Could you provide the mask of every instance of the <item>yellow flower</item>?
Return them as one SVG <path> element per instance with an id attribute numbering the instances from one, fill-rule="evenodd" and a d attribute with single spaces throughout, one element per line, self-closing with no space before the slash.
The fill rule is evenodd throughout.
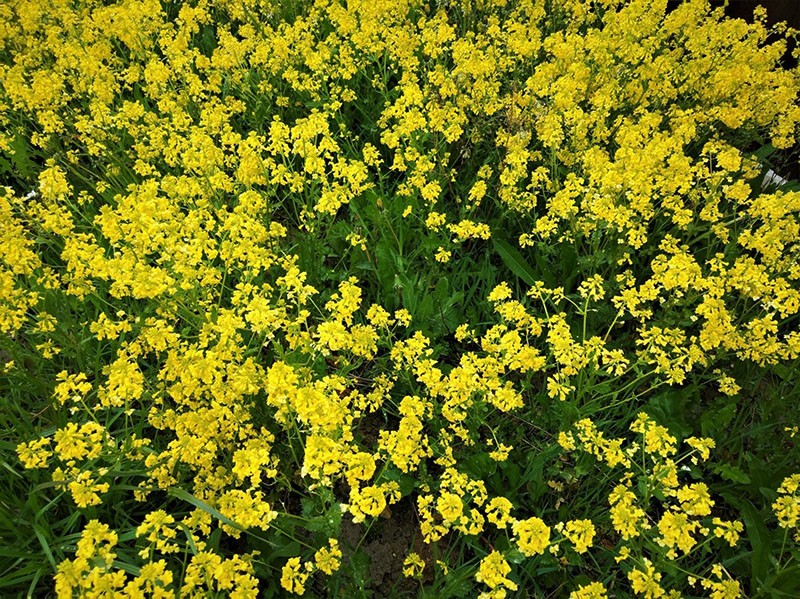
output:
<path id="1" fill-rule="evenodd" d="M 339 548 L 338 540 L 334 538 L 330 538 L 328 547 L 321 548 L 314 554 L 314 560 L 317 568 L 323 572 L 329 575 L 338 570 L 341 564 L 342 552 Z"/>
<path id="2" fill-rule="evenodd" d="M 403 326 L 407 326 L 410 324 L 412 317 L 409 311 L 405 309 L 399 309 L 395 311 L 394 316 L 395 320 Z"/>
<path id="3" fill-rule="evenodd" d="M 595 301 L 603 299 L 605 292 L 603 288 L 603 278 L 599 275 L 595 274 L 590 278 L 584 281 L 579 285 L 578 290 L 579 293 L 583 298 Z"/>
<path id="4" fill-rule="evenodd" d="M 386 310 L 382 307 L 374 303 L 367 312 L 367 318 L 372 325 L 380 328 L 392 325 L 394 321 Z"/>
<path id="5" fill-rule="evenodd" d="M 710 438 L 704 438 L 688 437 L 685 441 L 689 446 L 698 451 L 702 460 L 707 460 L 710 456 L 710 450 L 715 448 L 715 441 Z"/>
<path id="6" fill-rule="evenodd" d="M 368 486 L 361 489 L 355 489 L 351 490 L 350 505 L 350 510 L 353 515 L 353 521 L 357 523 L 363 521 L 365 516 L 378 517 L 386 508 L 387 504 L 385 494 L 381 487 L 377 486 Z"/>
<path id="7" fill-rule="evenodd" d="M 24 442 L 18 445 L 16 449 L 20 461 L 25 468 L 42 468 L 47 467 L 47 460 L 54 454 L 50 448 L 51 439 L 44 437 L 43 438 L 28 442 Z"/>
<path id="8" fill-rule="evenodd" d="M 505 576 L 511 572 L 511 568 L 501 553 L 493 551 L 488 555 L 482 559 L 477 573 L 475 577 L 477 581 L 486 584 L 491 589 L 495 589 L 499 587 L 504 587 L 509 590 L 517 590 L 517 585 Z"/>
<path id="9" fill-rule="evenodd" d="M 577 590 L 570 593 L 569 599 L 607 599 L 607 595 L 606 590 L 602 583 L 594 582 L 587 585 L 580 586 Z"/>
<path id="10" fill-rule="evenodd" d="M 627 546 L 622 546 L 619 550 L 618 555 L 614 557 L 616 564 L 626 560 L 630 557 L 630 548 Z"/>
<path id="11" fill-rule="evenodd" d="M 437 501 L 436 505 L 437 509 L 442 516 L 445 525 L 451 524 L 463 516 L 463 505 L 462 498 L 458 495 L 448 492 L 443 492 Z"/>
<path id="12" fill-rule="evenodd" d="M 659 522 L 658 527 L 661 537 L 657 541 L 663 546 L 671 548 L 677 547 L 685 554 L 689 553 L 695 545 L 697 541 L 692 535 L 699 527 L 699 523 L 690 521 L 686 513 L 667 511 L 662 516 Z"/>
<path id="13" fill-rule="evenodd" d="M 718 380 L 719 387 L 721 392 L 726 395 L 730 396 L 734 396 L 738 394 L 741 388 L 736 382 L 734 378 L 726 375 L 722 375 Z"/>
<path id="14" fill-rule="evenodd" d="M 507 498 L 501 497 L 495 497 L 490 500 L 486 508 L 486 516 L 489 521 L 499 528 L 505 529 L 512 520 L 510 517 L 510 513 L 513 506 L 511 502 Z"/>
<path id="15" fill-rule="evenodd" d="M 83 471 L 81 472 L 75 472 L 73 480 L 68 483 L 67 486 L 77 506 L 83 508 L 95 505 L 100 505 L 102 501 L 99 495 L 108 492 L 110 487 L 109 483 L 98 483 L 92 476 L 90 472 Z M 54 480 L 56 480 L 55 472 L 54 474 Z"/>
<path id="16" fill-rule="evenodd" d="M 780 527 L 789 529 L 795 528 L 800 520 L 800 496 L 787 494 L 781 496 L 772 504 L 772 508 L 778 520 Z"/>
<path id="17" fill-rule="evenodd" d="M 70 399 L 77 402 L 83 399 L 92 389 L 92 384 L 88 382 L 85 373 L 79 373 L 70 375 L 67 371 L 61 371 L 55 378 L 59 381 L 54 390 L 54 396 L 62 405 Z"/>
<path id="18" fill-rule="evenodd" d="M 264 500 L 262 491 L 231 489 L 224 492 L 217 500 L 217 509 L 225 516 L 237 524 L 236 528 L 223 524 L 223 530 L 237 539 L 241 533 L 241 529 L 256 528 L 267 530 L 270 524 L 277 516 L 277 512 L 271 509 L 270 504 Z"/>
<path id="19" fill-rule="evenodd" d="M 595 528 L 591 520 L 572 520 L 567 522 L 564 530 L 564 534 L 569 541 L 573 544 L 577 553 L 585 553 L 592 545 L 593 540 L 596 533 Z"/>
<path id="20" fill-rule="evenodd" d="M 711 513 L 711 509 L 715 503 L 711 498 L 706 483 L 695 483 L 680 488 L 677 492 L 677 497 L 681 504 L 682 509 L 689 515 L 706 516 Z"/>
<path id="21" fill-rule="evenodd" d="M 451 257 L 451 252 L 441 247 L 437 249 L 435 256 L 435 260 L 442 263 L 448 263 Z"/>
<path id="22" fill-rule="evenodd" d="M 659 585 L 662 575 L 656 571 L 649 560 L 645 558 L 643 564 L 644 570 L 636 569 L 632 570 L 628 575 L 633 591 L 638 595 L 644 595 L 645 599 L 658 599 L 666 594 L 663 588 Z"/>
<path id="23" fill-rule="evenodd" d="M 613 526 L 620 534 L 625 541 L 639 536 L 640 530 L 645 524 L 645 512 L 635 505 L 636 497 L 628 488 L 623 485 L 618 485 L 609 496 L 609 502 L 611 505 L 611 517 Z"/>
<path id="24" fill-rule="evenodd" d="M 283 567 L 280 582 L 282 588 L 291 593 L 302 595 L 305 591 L 305 584 L 309 575 L 307 572 L 302 571 L 301 565 L 301 561 L 299 557 L 294 557 L 289 559 Z"/>
<path id="25" fill-rule="evenodd" d="M 464 219 L 457 224 L 452 224 L 448 225 L 448 229 L 455 235 L 455 242 L 463 242 L 469 239 L 477 239 L 488 240 L 491 236 L 491 232 L 489 226 L 484 223 L 477 223 L 473 221 Z"/>
<path id="26" fill-rule="evenodd" d="M 644 435 L 644 444 L 646 453 L 657 453 L 663 457 L 666 457 L 677 452 L 675 437 L 669 434 L 668 430 L 652 421 L 646 413 L 639 413 L 635 422 L 630 426 L 630 430 L 640 433 Z"/>
<path id="27" fill-rule="evenodd" d="M 428 214 L 425 223 L 427 227 L 435 231 L 439 229 L 443 225 L 445 221 L 445 215 L 434 211 L 433 211 Z"/>
<path id="28" fill-rule="evenodd" d="M 725 539 L 729 543 L 731 547 L 735 546 L 739 539 L 739 535 L 743 530 L 743 524 L 739 521 L 725 521 L 719 518 L 715 518 L 711 521 L 714 526 L 713 532 L 716 537 Z"/>
<path id="29" fill-rule="evenodd" d="M 720 564 L 716 564 L 712 566 L 712 575 L 718 579 L 717 581 L 706 578 L 701 580 L 701 584 L 704 588 L 709 590 L 711 599 L 737 599 L 742 596 L 741 587 L 737 581 L 730 579 L 730 577 Z"/>
<path id="30" fill-rule="evenodd" d="M 49 166 L 49 168 L 43 170 L 39 175 L 39 189 L 44 199 L 49 200 L 54 200 L 67 195 L 70 193 L 71 187 L 67 181 L 65 172 L 59 166 Z"/>
<path id="31" fill-rule="evenodd" d="M 472 337 L 473 333 L 470 329 L 469 324 L 465 323 L 458 326 L 455 331 L 454 336 L 458 342 L 462 342 Z"/>
<path id="32" fill-rule="evenodd" d="M 562 383 L 559 379 L 553 376 L 547 378 L 547 392 L 549 398 L 557 398 L 561 401 L 564 401 L 575 388 L 574 386 Z"/>
<path id="33" fill-rule="evenodd" d="M 416 553 L 412 552 L 405 558 L 403 565 L 403 575 L 406 577 L 417 577 L 421 575 L 425 566 L 424 560 Z"/>
<path id="34" fill-rule="evenodd" d="M 489 455 L 493 460 L 501 462 L 508 460 L 509 452 L 514 448 L 501 443 L 498 445 L 497 449 L 489 453 Z"/>
<path id="35" fill-rule="evenodd" d="M 351 246 L 355 247 L 359 247 L 362 251 L 366 251 L 367 247 L 367 242 L 366 238 L 361 235 L 354 232 L 350 232 L 346 237 L 346 241 L 350 243 Z"/>
<path id="36" fill-rule="evenodd" d="M 514 533 L 517 537 L 516 543 L 518 547 L 525 555 L 530 556 L 538 554 L 543 554 L 549 545 L 551 530 L 542 520 L 536 517 L 531 517 L 530 519 L 515 522 L 513 526 Z"/>
<path id="37" fill-rule="evenodd" d="M 575 439 L 571 433 L 561 431 L 563 432 L 559 432 L 558 439 L 558 443 L 564 450 L 568 451 L 572 451 L 576 449 Z"/>
<path id="38" fill-rule="evenodd" d="M 157 510 L 148 514 L 142 523 L 136 530 L 137 537 L 145 537 L 145 539 L 155 546 L 157 550 L 163 553 L 173 553 L 179 551 L 179 546 L 173 542 L 177 534 L 176 527 L 172 526 L 175 522 L 174 517 L 168 514 L 163 510 Z M 146 558 L 149 552 L 147 547 L 140 552 L 141 558 Z"/>
<path id="39" fill-rule="evenodd" d="M 492 302 L 497 302 L 506 300 L 510 298 L 512 293 L 510 288 L 506 282 L 502 282 L 496 286 L 489 295 L 487 299 Z"/>

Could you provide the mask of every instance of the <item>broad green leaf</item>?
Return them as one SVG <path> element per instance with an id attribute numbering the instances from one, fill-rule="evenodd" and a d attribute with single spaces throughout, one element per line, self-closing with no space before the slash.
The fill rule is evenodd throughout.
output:
<path id="1" fill-rule="evenodd" d="M 503 262 L 514 274 L 525 282 L 529 286 L 533 286 L 537 280 L 536 272 L 516 248 L 506 241 L 498 238 L 493 238 L 493 244 L 495 249 L 500 256 Z M 545 283 L 549 286 L 554 285 L 554 282 L 548 281 L 548 276 L 544 273 Z"/>

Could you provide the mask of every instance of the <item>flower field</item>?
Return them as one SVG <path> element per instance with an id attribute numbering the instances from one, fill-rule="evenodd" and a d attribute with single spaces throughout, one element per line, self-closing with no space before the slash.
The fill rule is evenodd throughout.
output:
<path id="1" fill-rule="evenodd" d="M 0 547 L 0 596 L 80 598 L 338 597 L 792 598 L 800 590 L 800 183 L 764 177 L 798 160 L 800 69 L 786 46 L 798 33 L 756 11 L 752 23 L 727 17 L 704 0 L 527 0 L 120 0 L 8 0 L 0 4 Z"/>

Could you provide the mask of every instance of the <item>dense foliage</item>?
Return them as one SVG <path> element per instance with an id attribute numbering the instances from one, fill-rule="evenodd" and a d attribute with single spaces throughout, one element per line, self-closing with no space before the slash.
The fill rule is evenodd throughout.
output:
<path id="1" fill-rule="evenodd" d="M 198 0 L 190 2 L 62 0 L 11 0 L 0 4 L 0 458 L 6 482 L 0 489 L 0 594 L 69 597 L 429 596 L 644 597 L 800 596 L 800 372 L 800 185 L 762 183 L 778 156 L 790 156 L 800 129 L 800 70 L 781 66 L 790 30 L 726 18 L 704 0 L 687 0 L 668 12 L 665 0 L 346 0 Z"/>

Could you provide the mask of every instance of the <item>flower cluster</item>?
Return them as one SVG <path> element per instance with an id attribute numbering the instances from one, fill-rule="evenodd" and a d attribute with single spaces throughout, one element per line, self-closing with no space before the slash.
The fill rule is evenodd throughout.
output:
<path id="1" fill-rule="evenodd" d="M 16 449 L 14 484 L 36 497 L 12 521 L 38 542 L 25 593 L 55 580 L 56 596 L 255 597 L 260 592 L 352 596 L 378 587 L 417 583 L 429 594 L 477 594 L 498 599 L 518 590 L 588 599 L 633 593 L 647 598 L 707 591 L 712 597 L 732 597 L 768 574 L 744 565 L 743 537 L 774 551 L 754 508 L 766 489 L 781 531 L 798 533 L 798 479 L 784 462 L 796 455 L 795 441 L 759 431 L 796 425 L 800 330 L 800 193 L 796 185 L 762 186 L 763 172 L 798 142 L 800 73 L 780 64 L 792 33 L 757 13 L 751 23 L 726 17 L 706 0 L 571 0 L 423 1 L 101 0 L 9 1 L 0 8 L 0 391 L 9 406 L 4 444 Z M 403 563 L 370 564 L 366 549 L 388 539 L 409 546 L 385 552 Z"/>

